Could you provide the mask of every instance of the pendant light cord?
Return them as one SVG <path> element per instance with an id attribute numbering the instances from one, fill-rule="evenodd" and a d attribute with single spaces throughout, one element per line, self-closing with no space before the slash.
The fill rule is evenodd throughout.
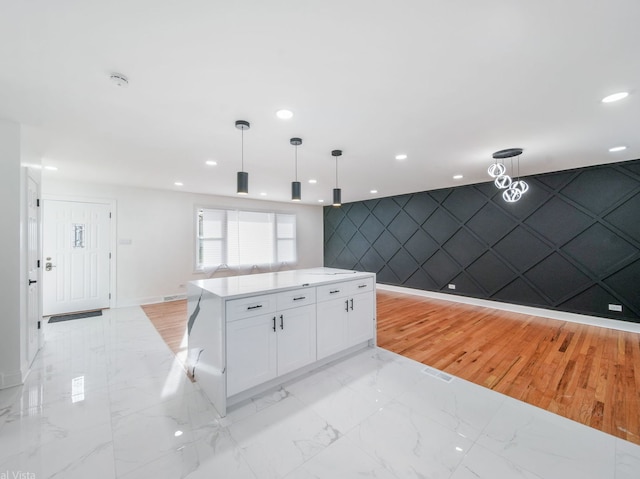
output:
<path id="1" fill-rule="evenodd" d="M 243 138 L 244 132 L 244 128 L 241 128 L 241 171 L 245 172 L 244 171 L 244 161 L 243 163 L 244 155 L 244 142 Z"/>
<path id="2" fill-rule="evenodd" d="M 336 188 L 338 188 L 338 156 L 334 157 L 336 158 Z"/>
<path id="3" fill-rule="evenodd" d="M 298 146 L 296 144 L 295 146 L 295 180 L 297 183 L 298 179 L 298 163 L 297 150 Z"/>

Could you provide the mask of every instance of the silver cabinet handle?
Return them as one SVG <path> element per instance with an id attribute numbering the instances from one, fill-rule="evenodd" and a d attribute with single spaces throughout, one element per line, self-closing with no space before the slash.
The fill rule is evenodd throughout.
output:
<path id="1" fill-rule="evenodd" d="M 304 296 L 299 297 L 293 298 L 293 301 L 303 300 L 307 298 Z"/>
<path id="2" fill-rule="evenodd" d="M 333 290 L 328 293 L 332 294 L 338 293 L 341 291 L 339 290 Z"/>
<path id="3" fill-rule="evenodd" d="M 252 310 L 262 308 L 263 305 L 261 304 L 253 306 L 251 306 L 247 307 L 247 310 Z"/>

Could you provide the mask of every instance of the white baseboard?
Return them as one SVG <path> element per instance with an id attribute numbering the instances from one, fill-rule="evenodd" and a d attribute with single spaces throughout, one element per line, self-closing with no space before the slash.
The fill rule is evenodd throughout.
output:
<path id="1" fill-rule="evenodd" d="M 22 380 L 23 376 L 22 371 L 15 371 L 13 372 L 8 372 L 6 373 L 0 372 L 0 389 L 10 388 L 16 386 L 23 384 Z"/>
<path id="2" fill-rule="evenodd" d="M 553 319 L 558 320 L 619 330 L 629 332 L 640 333 L 640 324 L 637 323 L 599 317 L 533 307 L 456 295 L 422 290 L 382 284 L 377 284 L 376 287 L 381 290 L 385 290 L 425 297 L 442 300 L 479 306 Z"/>

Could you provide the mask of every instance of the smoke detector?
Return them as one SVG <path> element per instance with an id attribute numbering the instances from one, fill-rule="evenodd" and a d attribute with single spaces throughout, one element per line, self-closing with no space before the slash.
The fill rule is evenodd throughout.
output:
<path id="1" fill-rule="evenodd" d="M 110 79 L 116 86 L 121 87 L 127 87 L 129 82 L 126 76 L 122 74 L 118 73 L 111 73 L 110 75 Z"/>

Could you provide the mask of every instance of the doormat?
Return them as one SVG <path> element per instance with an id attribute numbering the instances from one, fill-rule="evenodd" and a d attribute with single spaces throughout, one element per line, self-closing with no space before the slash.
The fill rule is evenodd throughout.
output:
<path id="1" fill-rule="evenodd" d="M 48 321 L 48 323 L 52 323 L 77 319 L 93 317 L 98 316 L 102 316 L 102 310 L 97 310 L 95 311 L 90 311 L 79 313 L 51 316 Z"/>

